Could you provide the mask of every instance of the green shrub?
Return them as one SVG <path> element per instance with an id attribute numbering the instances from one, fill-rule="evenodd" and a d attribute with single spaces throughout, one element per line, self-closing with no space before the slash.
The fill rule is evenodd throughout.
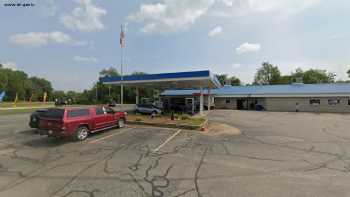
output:
<path id="1" fill-rule="evenodd" d="M 186 114 L 184 114 L 180 116 L 180 119 L 183 120 L 187 120 L 191 119 L 190 115 Z"/>
<path id="2" fill-rule="evenodd" d="M 192 124 L 195 125 L 199 125 L 205 122 L 205 119 L 203 118 L 192 118 L 191 121 Z"/>

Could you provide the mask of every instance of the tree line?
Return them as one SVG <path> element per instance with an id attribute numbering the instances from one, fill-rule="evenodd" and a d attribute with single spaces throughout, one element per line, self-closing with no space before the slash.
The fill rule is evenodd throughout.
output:
<path id="1" fill-rule="evenodd" d="M 120 86 L 105 85 L 98 81 L 92 87 L 81 92 L 71 91 L 66 92 L 53 89 L 50 81 L 43 78 L 35 77 L 29 77 L 25 72 L 6 68 L 0 64 L 0 91 L 6 91 L 5 101 L 13 101 L 17 98 L 21 101 L 43 101 L 45 92 L 47 95 L 47 100 L 51 101 L 60 100 L 68 100 L 74 104 L 91 104 L 106 103 L 112 100 L 116 101 L 118 103 L 120 100 Z M 272 85 L 298 83 L 313 84 L 321 83 L 350 82 L 350 81 L 335 81 L 335 74 L 324 70 L 315 69 L 303 70 L 299 68 L 287 75 L 282 75 L 278 67 L 265 61 L 257 71 L 253 83 L 248 85 Z M 231 77 L 226 74 L 219 75 L 216 75 L 221 84 L 225 85 L 239 86 L 243 84 L 238 77 L 232 76 Z M 136 91 L 134 87 L 124 87 L 124 99 L 125 103 L 135 103 Z M 146 98 L 152 98 L 159 91 L 151 87 L 140 89 L 140 96 Z M 115 68 L 111 67 L 101 71 L 99 76 L 120 76 L 120 74 Z M 134 71 L 131 75 L 145 75 L 146 73 Z M 350 68 L 347 72 L 350 79 Z"/>
<path id="2" fill-rule="evenodd" d="M 121 92 L 120 86 L 107 85 L 98 81 L 94 83 L 92 88 L 81 91 L 83 92 L 70 91 L 66 92 L 62 91 L 52 91 L 52 98 L 56 99 L 61 100 L 69 101 L 69 103 L 76 104 L 104 104 L 113 101 L 120 104 L 120 90 Z M 136 102 L 136 90 L 134 87 L 130 87 L 126 86 L 124 89 L 124 103 L 131 104 Z M 117 76 L 121 76 L 119 72 L 115 68 L 111 67 L 98 72 L 100 76 L 111 76 L 109 77 Z M 150 88 L 140 88 L 139 91 L 140 96 L 147 98 L 152 98 L 154 94 L 157 90 Z M 147 73 L 135 71 L 130 75 L 144 75 Z"/>
<path id="3" fill-rule="evenodd" d="M 350 81 L 335 81 L 336 74 L 325 70 L 315 69 L 303 70 L 299 68 L 292 72 L 288 75 L 282 75 L 278 67 L 268 62 L 263 62 L 261 67 L 257 69 L 254 79 L 254 83 L 246 85 L 277 85 L 297 83 L 311 84 L 332 83 L 349 83 Z M 230 77 L 226 74 L 217 75 L 218 80 L 224 85 L 228 85 L 237 86 L 242 85 L 240 79 L 234 76 Z M 347 72 L 350 79 L 350 68 Z"/>
<path id="4" fill-rule="evenodd" d="M 43 101 L 45 92 L 47 95 L 51 95 L 53 91 L 52 87 L 51 82 L 45 79 L 36 77 L 29 77 L 26 73 L 22 71 L 14 70 L 8 68 L 4 68 L 4 66 L 0 64 L 0 92 L 4 91 L 6 92 L 5 101 L 14 101 L 16 97 L 20 100 L 25 101 Z"/>
<path id="5" fill-rule="evenodd" d="M 45 93 L 47 96 L 47 101 L 57 101 L 55 100 L 67 101 L 72 104 L 96 104 L 109 102 L 113 100 L 119 103 L 120 99 L 120 87 L 108 85 L 106 85 L 98 81 L 94 84 L 92 88 L 81 91 L 82 92 L 53 90 L 51 82 L 43 78 L 35 77 L 29 77 L 26 73 L 22 71 L 9 69 L 0 64 L 0 93 L 5 90 L 6 94 L 4 101 L 8 101 L 12 102 L 16 100 L 16 98 L 20 101 L 43 102 Z M 135 103 L 136 91 L 134 87 L 124 87 L 124 99 L 125 103 Z M 119 72 L 115 68 L 111 67 L 112 68 L 104 69 L 100 72 L 100 76 L 120 76 Z M 152 88 L 144 88 L 139 91 L 141 96 L 148 98 L 152 98 L 156 90 Z M 134 71 L 131 75 L 143 75 L 147 73 Z"/>
<path id="6" fill-rule="evenodd" d="M 47 96 L 47 101 L 54 101 L 58 100 L 67 102 L 71 104 L 93 104 L 106 103 L 112 101 L 120 102 L 120 87 L 110 85 L 106 85 L 98 81 L 94 84 L 92 88 L 81 91 L 83 92 L 70 91 L 64 92 L 66 91 L 54 90 L 52 87 L 51 82 L 43 78 L 33 77 L 29 77 L 25 72 L 6 68 L 0 64 L 0 92 L 5 91 L 6 95 L 4 101 L 14 102 L 16 98 L 20 101 L 43 102 L 45 93 Z M 136 92 L 135 88 L 129 87 L 124 87 L 124 99 L 125 103 L 135 103 L 136 96 Z M 142 97 L 151 98 L 158 91 L 152 88 L 140 88 L 139 92 Z M 121 76 L 116 69 L 111 67 L 111 68 L 104 69 L 100 72 L 100 76 Z M 147 73 L 134 71 L 131 75 L 143 75 Z"/>

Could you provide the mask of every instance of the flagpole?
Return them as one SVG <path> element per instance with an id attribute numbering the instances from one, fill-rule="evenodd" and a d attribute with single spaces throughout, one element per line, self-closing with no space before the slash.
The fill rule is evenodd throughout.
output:
<path id="1" fill-rule="evenodd" d="M 123 99 L 123 92 L 124 94 L 123 89 L 124 91 L 123 86 L 123 54 L 124 56 L 123 51 L 123 47 L 121 47 L 121 104 L 124 104 Z"/>
<path id="2" fill-rule="evenodd" d="M 121 104 L 124 104 L 124 94 L 123 90 L 124 92 L 123 83 L 123 57 L 124 53 L 123 55 L 124 42 L 123 44 L 124 41 L 121 35 L 121 45 L 120 43 L 121 49 Z M 123 25 L 121 25 L 121 34 L 123 34 L 124 36 L 123 29 Z"/>

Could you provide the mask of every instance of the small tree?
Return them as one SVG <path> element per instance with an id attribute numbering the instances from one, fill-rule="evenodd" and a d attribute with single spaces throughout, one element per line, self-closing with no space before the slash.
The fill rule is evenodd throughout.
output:
<path id="1" fill-rule="evenodd" d="M 7 87 L 8 78 L 7 74 L 4 72 L 0 72 L 0 92 L 5 90 L 7 88 L 6 85 Z"/>
<path id="2" fill-rule="evenodd" d="M 105 69 L 104 68 L 101 72 L 100 70 L 100 74 L 99 72 L 100 76 L 120 76 L 119 72 L 113 67 L 110 67 Z"/>
<path id="3" fill-rule="evenodd" d="M 292 82 L 296 82 L 299 83 L 303 82 L 304 75 L 304 71 L 300 68 L 298 68 L 294 71 L 296 72 L 292 72 L 291 77 Z"/>
<path id="4" fill-rule="evenodd" d="M 264 62 L 262 65 L 262 67 L 258 69 L 256 74 L 255 77 L 254 84 L 262 85 L 266 85 L 277 84 L 280 82 L 281 74 L 277 66 L 274 66 L 268 62 Z"/>
<path id="5" fill-rule="evenodd" d="M 328 72 L 325 70 L 313 69 L 307 70 L 309 71 L 304 72 L 303 78 L 303 82 L 306 84 L 310 84 L 325 83 L 334 83 L 336 74 L 329 72 Z"/>
<path id="6" fill-rule="evenodd" d="M 234 76 L 233 75 L 230 79 L 231 85 L 234 86 L 240 86 L 241 84 L 241 80 L 238 78 Z"/>
<path id="7" fill-rule="evenodd" d="M 221 75 L 216 75 L 217 78 L 221 84 L 221 85 L 225 85 L 228 77 L 227 74 L 219 74 Z"/>
<path id="8" fill-rule="evenodd" d="M 290 84 L 292 81 L 293 83 L 292 76 L 286 75 L 280 77 L 279 84 Z"/>
<path id="9" fill-rule="evenodd" d="M 227 74 L 219 74 L 221 75 L 216 75 L 217 78 L 221 84 L 221 85 L 225 85 L 240 86 L 241 84 L 241 80 L 238 78 L 234 76 L 230 77 L 229 78 Z"/>
<path id="10" fill-rule="evenodd" d="M 140 76 L 148 74 L 147 73 L 139 71 L 135 71 L 130 75 L 136 76 Z"/>
<path id="11" fill-rule="evenodd" d="M 350 77 L 350 68 L 347 72 L 349 79 Z"/>

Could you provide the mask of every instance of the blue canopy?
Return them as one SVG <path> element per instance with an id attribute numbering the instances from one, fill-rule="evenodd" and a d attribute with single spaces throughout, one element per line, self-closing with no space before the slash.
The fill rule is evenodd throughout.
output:
<path id="1" fill-rule="evenodd" d="M 107 76 L 100 78 L 100 81 L 105 84 L 110 84 L 119 85 L 121 84 L 131 86 L 148 86 L 164 88 L 168 89 L 169 88 L 173 89 L 174 88 L 201 88 L 199 87 L 206 88 L 216 88 L 221 87 L 221 85 L 217 78 L 208 70 L 202 71 L 181 72 L 171 73 L 148 74 L 142 75 L 133 75 L 123 76 L 123 80 L 120 76 Z"/>

